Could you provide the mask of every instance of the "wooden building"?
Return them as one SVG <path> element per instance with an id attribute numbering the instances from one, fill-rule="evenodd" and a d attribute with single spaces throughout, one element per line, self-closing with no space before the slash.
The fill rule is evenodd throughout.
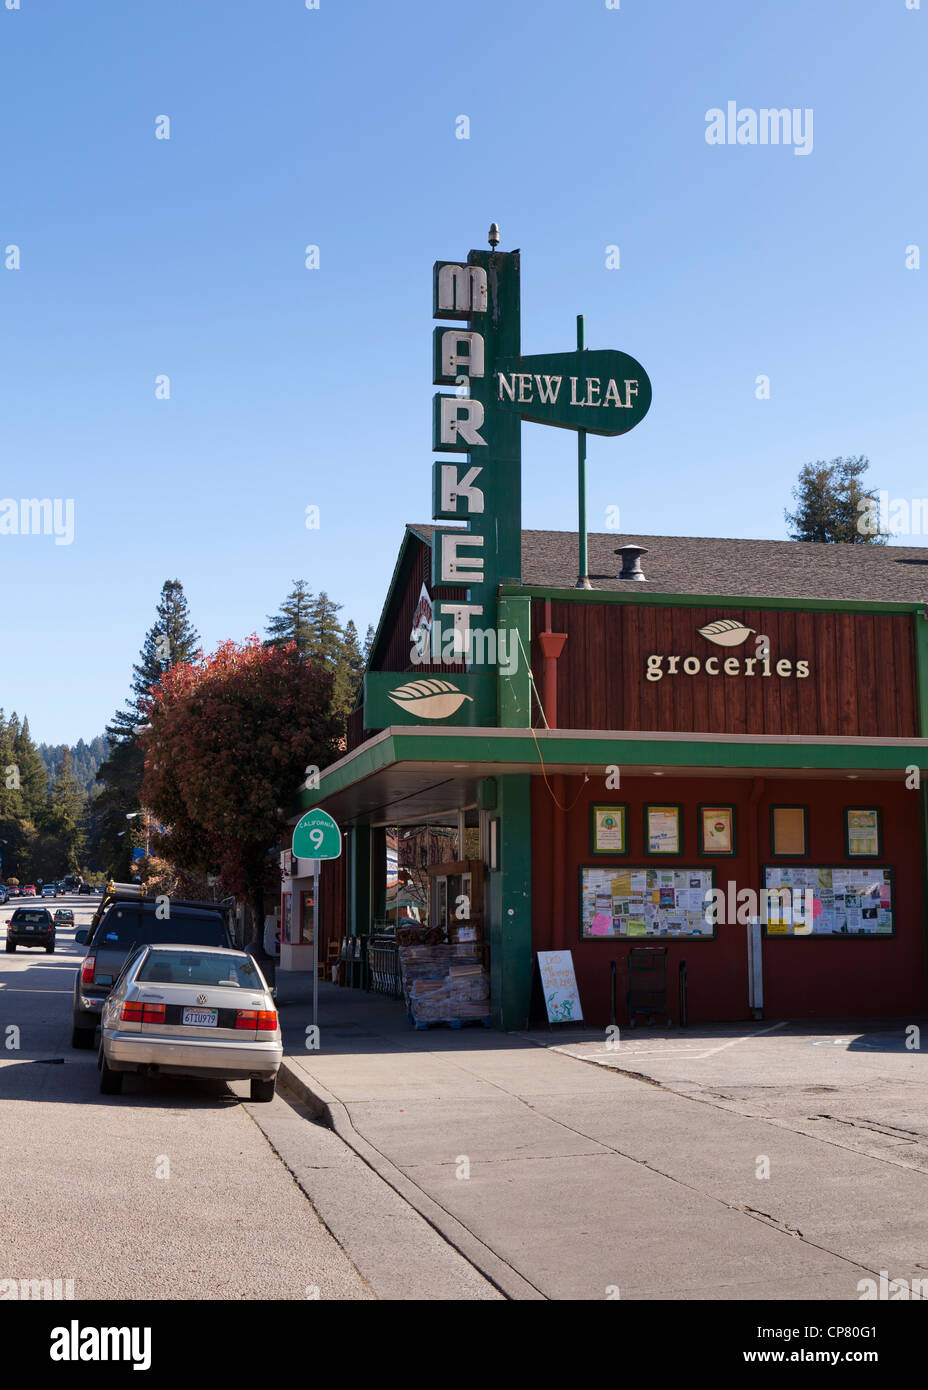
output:
<path id="1" fill-rule="evenodd" d="M 301 809 L 322 804 L 346 833 L 347 856 L 323 869 L 321 910 L 328 935 L 365 935 L 382 912 L 384 828 L 446 818 L 477 826 L 484 881 L 482 925 L 491 974 L 493 1020 L 506 1029 L 527 1024 L 536 951 L 570 949 L 586 1021 L 609 1023 L 611 962 L 617 965 L 619 1025 L 624 1023 L 628 953 L 640 946 L 665 946 L 671 1017 L 676 1017 L 678 966 L 685 959 L 691 1021 L 737 1021 L 760 1011 L 769 1019 L 918 1014 L 926 1011 L 926 865 L 928 861 L 928 553 L 923 548 L 603 534 L 589 536 L 591 589 L 576 588 L 576 534 L 523 531 L 521 583 L 499 585 L 494 717 L 467 723 L 469 704 L 449 718 L 434 715 L 433 681 L 463 693 L 481 657 L 417 660 L 411 632 L 423 598 L 463 600 L 465 589 L 430 589 L 432 525 L 409 525 L 405 534 L 371 656 L 365 700 L 351 716 L 347 754 L 322 773 L 319 790 L 302 793 Z M 404 703 L 394 687 L 395 721 L 387 723 L 374 694 L 379 672 L 409 672 Z M 637 551 L 644 577 L 619 577 L 633 571 Z M 749 976 L 751 939 L 760 945 Z"/>

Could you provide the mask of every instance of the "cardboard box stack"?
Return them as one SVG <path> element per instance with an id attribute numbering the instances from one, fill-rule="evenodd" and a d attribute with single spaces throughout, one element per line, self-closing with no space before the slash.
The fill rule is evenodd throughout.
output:
<path id="1" fill-rule="evenodd" d="M 474 948 L 461 943 L 441 946 L 409 946 L 400 948 L 400 961 L 407 1004 L 413 1022 L 437 1022 L 488 1017 L 490 1012 L 489 995 L 489 979 L 481 960 L 474 955 Z"/>

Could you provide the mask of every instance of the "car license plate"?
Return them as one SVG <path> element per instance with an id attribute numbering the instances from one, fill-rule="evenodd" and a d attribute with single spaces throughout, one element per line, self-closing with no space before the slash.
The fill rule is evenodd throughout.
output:
<path id="1" fill-rule="evenodd" d="M 186 1026 L 217 1026 L 218 1018 L 218 1010 L 212 1009 L 184 1008 L 181 1022 Z"/>

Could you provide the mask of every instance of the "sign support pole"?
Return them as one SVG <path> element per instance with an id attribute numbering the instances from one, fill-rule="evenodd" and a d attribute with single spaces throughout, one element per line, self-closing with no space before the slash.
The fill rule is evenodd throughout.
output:
<path id="1" fill-rule="evenodd" d="M 578 449 L 578 494 L 579 524 L 578 528 L 579 544 L 579 574 L 575 588 L 592 589 L 588 574 L 588 545 L 586 521 L 586 431 L 582 429 L 577 431 Z M 584 315 L 577 315 L 577 345 L 578 351 L 584 350 Z"/>
<path id="2" fill-rule="evenodd" d="M 314 861 L 313 872 L 313 1026 L 318 1025 L 318 968 L 319 964 L 318 955 L 319 927 L 319 878 L 320 862 L 318 859 Z"/>

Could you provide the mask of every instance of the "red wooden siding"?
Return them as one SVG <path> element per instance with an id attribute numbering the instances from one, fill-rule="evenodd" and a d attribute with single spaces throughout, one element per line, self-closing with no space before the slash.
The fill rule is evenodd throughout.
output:
<path id="1" fill-rule="evenodd" d="M 410 634 L 422 584 L 425 583 L 436 607 L 439 602 L 466 598 L 467 589 L 457 586 L 446 586 L 432 591 L 429 575 L 431 563 L 431 549 L 413 535 L 408 555 L 405 574 L 400 575 L 390 601 L 377 650 L 372 655 L 371 669 L 392 671 L 425 673 L 431 671 L 462 672 L 466 669 L 463 663 L 452 664 L 430 663 L 415 664 L 410 660 L 411 645 Z M 441 615 L 443 628 L 451 620 Z"/>
<path id="2" fill-rule="evenodd" d="M 566 814 L 555 803 L 542 778 L 532 778 L 532 950 L 571 949 L 585 1021 L 595 1027 L 610 1020 L 610 961 L 617 962 L 617 1022 L 626 1024 L 627 955 L 631 945 L 667 946 L 669 1016 L 678 1021 L 679 961 L 687 962 L 689 1017 L 693 1023 L 749 1019 L 746 926 L 720 923 L 715 939 L 634 938 L 580 939 L 579 872 L 581 865 L 599 867 L 714 868 L 716 888 L 763 888 L 763 867 L 770 863 L 770 806 L 796 804 L 807 806 L 808 855 L 778 862 L 821 866 L 870 864 L 894 868 L 894 936 L 881 939 L 768 937 L 763 941 L 764 1017 L 768 1019 L 856 1016 L 913 1017 L 925 1011 L 925 941 L 922 869 L 917 796 L 903 784 L 801 779 L 626 778 L 623 771 L 621 790 L 604 790 L 602 780 L 582 788 L 580 777 L 554 777 L 551 787 Z M 644 805 L 652 800 L 682 805 L 683 852 L 678 856 L 647 856 L 644 841 Z M 630 854 L 622 858 L 590 854 L 590 802 L 626 804 Z M 878 860 L 847 859 L 844 838 L 844 809 L 850 805 L 878 806 L 882 811 L 883 853 Z M 698 803 L 736 806 L 736 856 L 697 855 Z"/>
<path id="3" fill-rule="evenodd" d="M 912 620 L 904 615 L 785 610 L 729 610 L 714 608 L 552 601 L 552 626 L 569 636 L 557 668 L 558 726 L 568 728 L 730 733 L 917 737 L 918 733 L 916 656 Z M 697 629 L 721 618 L 734 617 L 770 640 L 772 675 L 762 676 L 759 662 L 752 676 L 723 674 L 725 658 L 756 656 L 754 634 L 740 647 L 718 647 L 699 635 Z M 533 671 L 542 690 L 544 663 L 536 635 L 544 626 L 544 600 L 532 601 Z M 808 678 L 776 676 L 777 660 L 809 661 Z M 645 678 L 648 655 L 662 654 L 664 674 L 658 681 Z M 692 676 L 682 672 L 683 657 L 698 656 L 704 669 Z M 710 655 L 719 659 L 719 675 L 707 675 L 703 666 Z M 675 654 L 682 659 L 677 674 L 668 673 L 666 657 Z M 543 723 L 535 705 L 535 724 Z"/>

